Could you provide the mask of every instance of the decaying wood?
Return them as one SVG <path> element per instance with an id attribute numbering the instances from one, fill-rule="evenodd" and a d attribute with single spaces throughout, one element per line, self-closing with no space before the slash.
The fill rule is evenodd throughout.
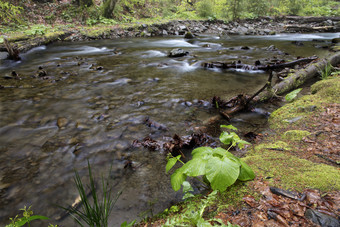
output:
<path id="1" fill-rule="evenodd" d="M 309 80 L 313 78 L 318 76 L 320 71 L 324 70 L 328 63 L 334 66 L 340 63 L 340 52 L 339 52 L 327 58 L 319 61 L 315 63 L 310 65 L 306 69 L 301 69 L 289 76 L 279 83 L 273 86 L 272 89 L 267 89 L 258 95 L 254 98 L 254 102 L 263 101 L 267 100 L 277 95 L 281 95 L 292 90 L 297 88 Z"/>
<path id="2" fill-rule="evenodd" d="M 313 56 L 311 57 L 298 59 L 294 61 L 275 64 L 262 65 L 258 60 L 255 65 L 242 64 L 239 60 L 239 62 L 234 62 L 230 63 L 226 62 L 220 62 L 202 63 L 203 68 L 213 68 L 230 69 L 234 69 L 255 70 L 264 70 L 262 71 L 276 70 L 283 69 L 287 67 L 294 67 L 295 65 L 302 64 L 306 64 L 311 62 L 317 59 L 317 57 Z"/>
<path id="3" fill-rule="evenodd" d="M 4 39 L 4 44 L 6 49 L 8 53 L 8 59 L 17 61 L 21 59 L 19 55 L 19 51 L 17 47 L 14 45 L 13 47 L 5 37 Z"/>
<path id="4" fill-rule="evenodd" d="M 220 109 L 220 117 L 218 118 L 214 117 L 214 121 L 218 121 L 222 117 L 230 121 L 231 116 L 236 113 L 245 110 L 250 110 L 252 106 L 258 102 L 267 100 L 277 95 L 281 95 L 294 89 L 300 86 L 306 82 L 310 79 L 317 76 L 328 64 L 335 66 L 340 63 L 340 52 L 328 58 L 320 61 L 310 65 L 307 68 L 299 70 L 293 74 L 287 77 L 282 81 L 272 87 L 271 84 L 273 74 L 271 70 L 268 80 L 264 86 L 252 96 L 247 96 L 242 94 L 232 98 L 227 101 L 223 100 L 218 97 L 213 97 L 212 101 L 212 105 L 216 108 Z M 314 58 L 308 58 L 313 60 Z"/>

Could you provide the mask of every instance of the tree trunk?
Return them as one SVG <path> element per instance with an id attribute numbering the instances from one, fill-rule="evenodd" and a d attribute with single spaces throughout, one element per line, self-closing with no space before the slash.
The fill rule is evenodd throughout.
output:
<path id="1" fill-rule="evenodd" d="M 105 0 L 104 2 L 102 15 L 104 16 L 102 17 L 109 18 L 113 18 L 113 12 L 118 1 L 119 0 Z"/>

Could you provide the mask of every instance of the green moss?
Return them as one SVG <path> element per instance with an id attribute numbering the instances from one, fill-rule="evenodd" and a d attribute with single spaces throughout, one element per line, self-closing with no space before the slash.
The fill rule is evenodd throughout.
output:
<path id="1" fill-rule="evenodd" d="M 305 137 L 311 135 L 311 133 L 307 131 L 301 130 L 288 130 L 290 131 L 286 131 L 282 137 L 283 139 L 287 140 L 296 141 L 300 141 Z"/>
<path id="2" fill-rule="evenodd" d="M 323 164 L 319 164 L 303 159 L 297 157 L 286 152 L 275 151 L 271 150 L 262 149 L 258 147 L 257 152 L 262 154 L 247 156 L 244 160 L 251 166 L 257 175 L 257 177 L 269 177 L 273 178 L 270 184 L 277 187 L 288 189 L 292 189 L 300 191 L 307 187 L 308 188 L 314 188 L 323 191 L 340 190 L 340 180 L 339 176 L 340 172 L 337 168 Z"/>
<path id="3" fill-rule="evenodd" d="M 317 95 L 323 99 L 329 102 L 335 103 L 339 103 L 340 101 L 340 77 L 329 77 L 331 78 L 325 80 L 319 81 L 313 85 L 312 84 L 311 91 L 312 93 Z"/>

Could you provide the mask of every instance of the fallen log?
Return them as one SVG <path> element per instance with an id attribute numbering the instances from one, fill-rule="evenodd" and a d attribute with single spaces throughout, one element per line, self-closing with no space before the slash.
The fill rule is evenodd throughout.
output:
<path id="1" fill-rule="evenodd" d="M 272 89 L 267 89 L 262 92 L 256 96 L 253 100 L 254 102 L 265 101 L 277 95 L 281 95 L 297 88 L 309 80 L 318 76 L 320 71 L 323 71 L 328 64 L 335 66 L 340 63 L 340 52 L 339 52 L 329 57 L 324 59 L 323 59 L 315 63 L 309 65 L 307 68 L 299 70 L 287 77 L 279 83 L 273 86 Z"/>
<path id="2" fill-rule="evenodd" d="M 236 62 L 229 63 L 227 62 L 220 62 L 202 63 L 203 68 L 214 68 L 229 69 L 233 69 L 254 70 L 260 70 L 264 71 L 275 70 L 283 69 L 289 67 L 294 67 L 295 65 L 306 64 L 311 62 L 317 59 L 316 55 L 311 57 L 305 58 L 301 58 L 294 61 L 275 64 L 262 65 L 259 61 L 256 61 L 255 65 L 242 64 L 240 61 Z"/>

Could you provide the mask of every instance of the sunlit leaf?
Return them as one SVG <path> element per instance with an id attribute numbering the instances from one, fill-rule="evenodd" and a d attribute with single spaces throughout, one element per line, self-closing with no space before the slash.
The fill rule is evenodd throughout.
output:
<path id="1" fill-rule="evenodd" d="M 225 191 L 227 187 L 233 184 L 237 179 L 240 173 L 240 164 L 235 162 L 231 160 L 227 157 L 225 157 L 221 159 L 216 157 L 211 157 L 208 162 L 206 166 L 206 174 L 207 178 L 211 184 L 212 189 L 214 190 Z"/>
<path id="2" fill-rule="evenodd" d="M 182 169 L 177 169 L 171 176 L 171 184 L 174 191 L 178 191 L 181 187 L 181 186 L 186 179 L 187 176 L 180 170 Z"/>
<path id="3" fill-rule="evenodd" d="M 253 179 L 255 178 L 255 174 L 251 168 L 244 162 L 240 159 L 239 160 L 241 164 L 240 173 L 238 179 L 242 181 L 254 180 Z"/>
<path id="4" fill-rule="evenodd" d="M 191 154 L 192 154 L 192 158 L 196 158 L 202 156 L 211 155 L 213 153 L 213 149 L 209 147 L 200 147 L 195 149 L 194 149 Z"/>
<path id="5" fill-rule="evenodd" d="M 207 158 L 202 157 L 198 158 L 194 158 L 186 163 L 185 165 L 180 168 L 183 173 L 188 176 L 193 176 L 191 177 L 205 175 L 206 173 L 206 165 L 208 160 L 210 160 Z"/>
<path id="6" fill-rule="evenodd" d="M 298 88 L 300 89 L 297 89 L 289 93 L 285 96 L 285 100 L 288 102 L 291 102 L 298 94 L 302 89 L 303 88 Z"/>
<path id="7" fill-rule="evenodd" d="M 180 155 L 176 157 L 174 157 L 169 159 L 166 166 L 166 173 L 168 173 L 168 172 L 177 162 L 181 156 Z"/>

